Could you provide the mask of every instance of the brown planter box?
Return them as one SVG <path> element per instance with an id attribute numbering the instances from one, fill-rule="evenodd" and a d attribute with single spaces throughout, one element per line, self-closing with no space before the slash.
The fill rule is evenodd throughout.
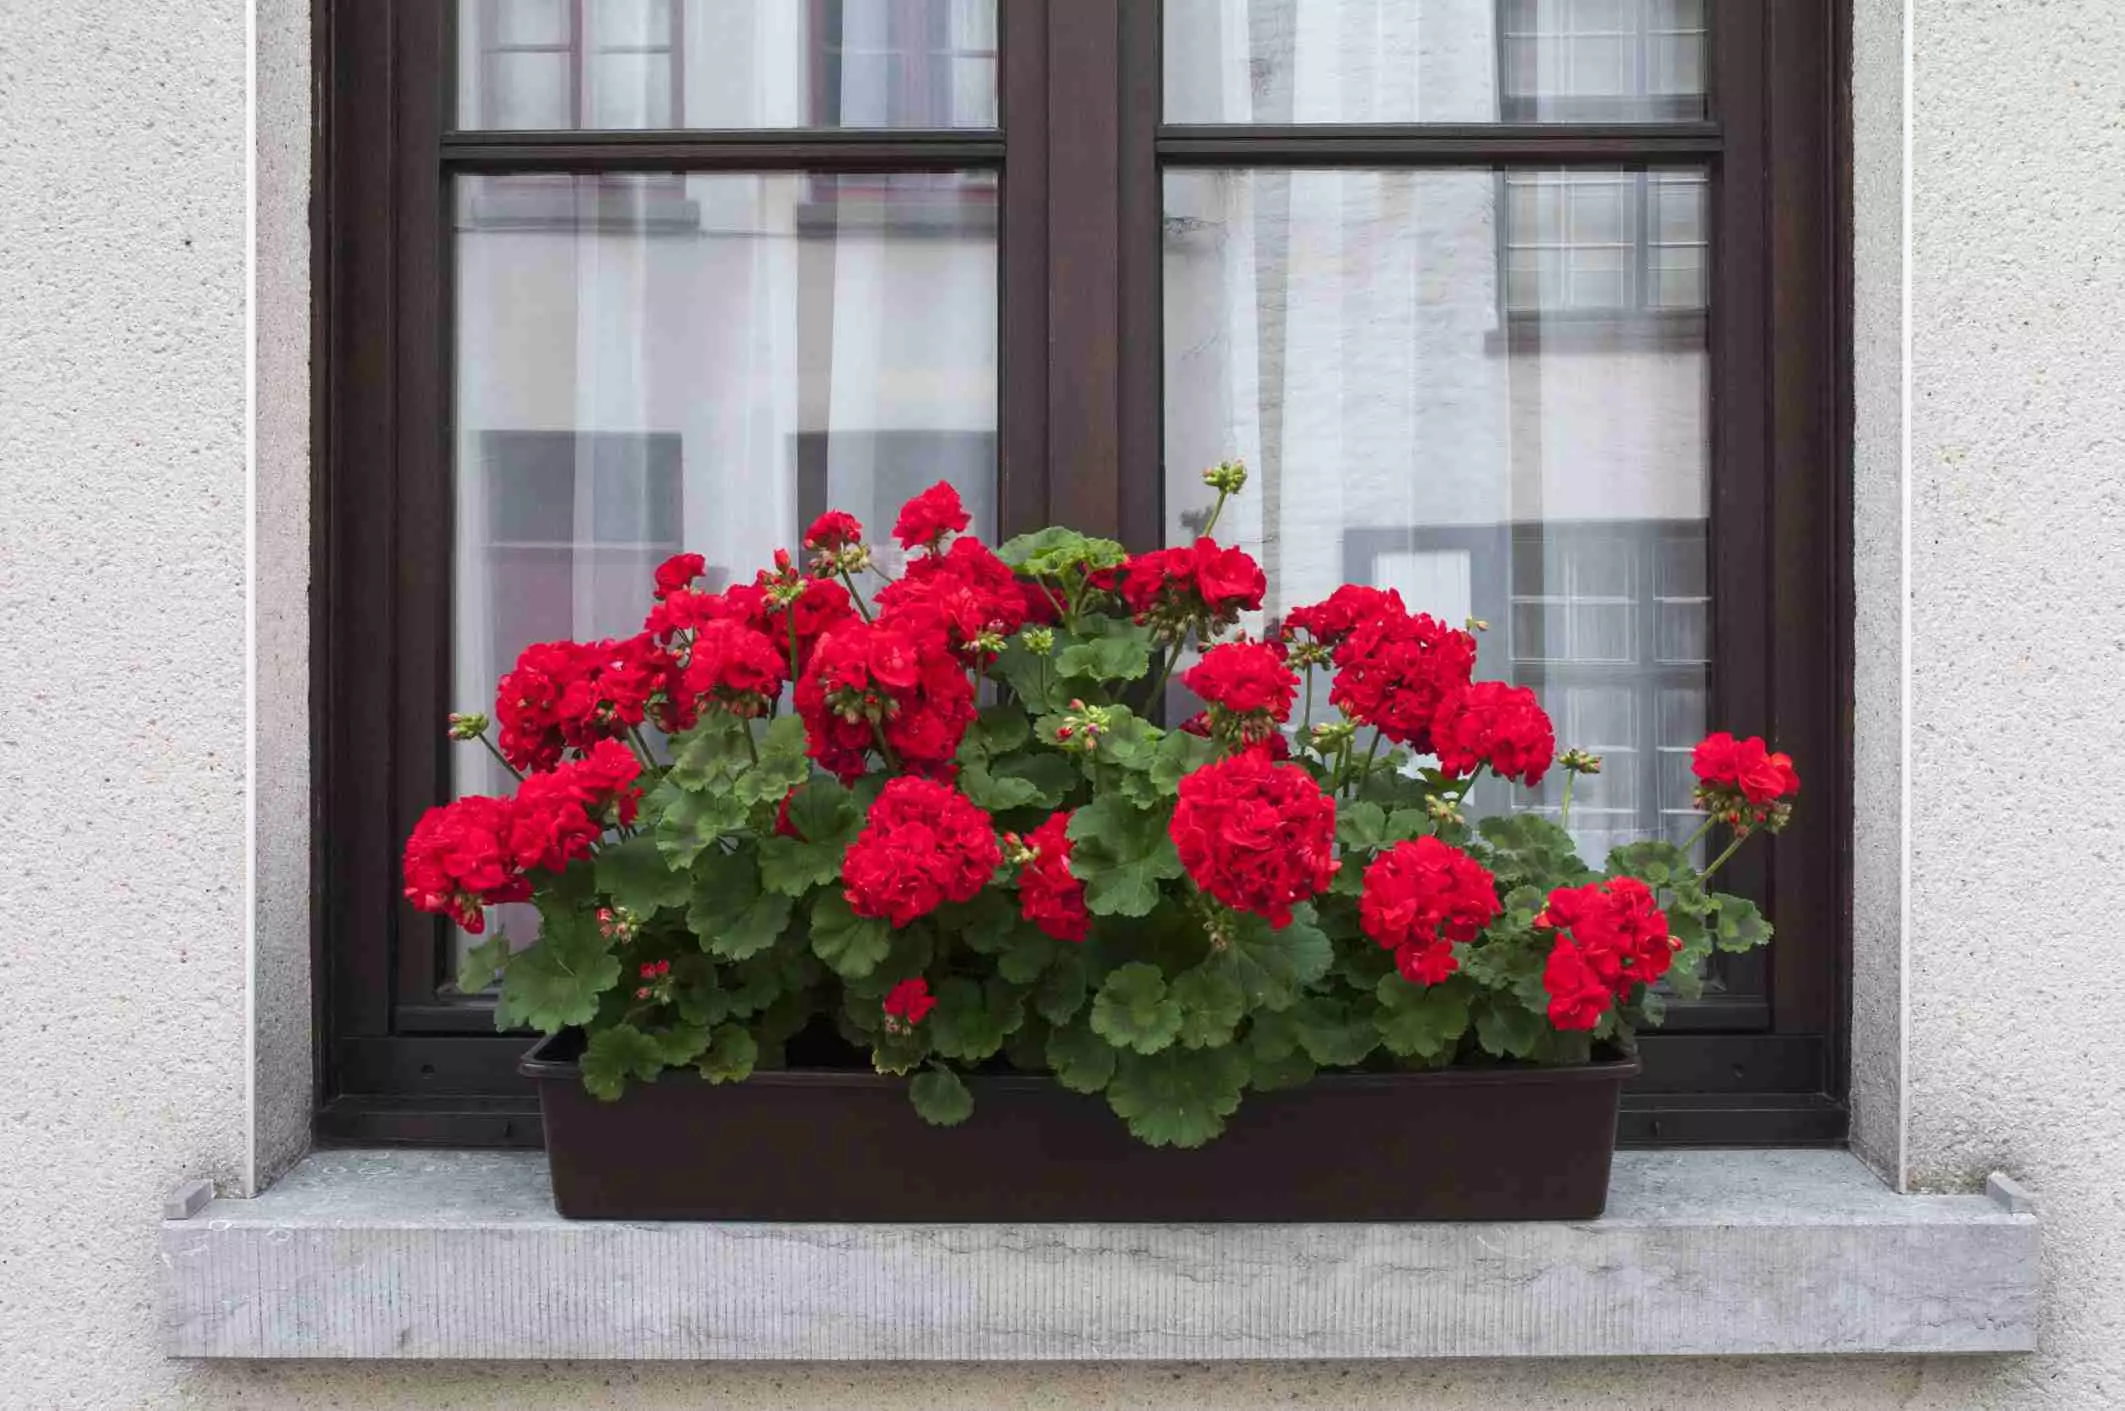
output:
<path id="1" fill-rule="evenodd" d="M 557 1211 L 575 1219 L 974 1223 L 1059 1221 L 1234 1222 L 1593 1219 L 1605 1206 L 1621 1086 L 1640 1071 L 1635 1058 L 1570 1068 L 1463 1069 L 1401 1074 L 1327 1074 L 1294 1091 L 1248 1094 L 1220 1138 L 1197 1150 L 1152 1149 L 1137 1142 L 1104 1103 L 1037 1076 L 968 1076 L 976 1113 L 958 1128 L 931 1128 L 912 1111 L 901 1081 L 858 1070 L 764 1071 L 737 1085 L 713 1086 L 682 1070 L 630 1088 L 618 1103 L 600 1102 L 581 1088 L 572 1034 L 543 1040 L 519 1065 L 539 1090 Z"/>

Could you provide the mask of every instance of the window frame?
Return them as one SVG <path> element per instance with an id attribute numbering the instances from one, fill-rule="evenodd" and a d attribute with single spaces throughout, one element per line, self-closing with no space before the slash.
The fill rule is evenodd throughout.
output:
<path id="1" fill-rule="evenodd" d="M 1850 398 L 1848 0 L 1719 0 L 1710 37 L 1711 116 L 1701 122 L 1262 127 L 1162 123 L 1159 6 L 1146 0 L 1000 0 L 999 130 L 453 131 L 455 0 L 320 0 L 312 20 L 320 99 L 313 201 L 313 953 L 320 1142 L 536 1147 L 537 1105 L 514 1070 L 526 1040 L 484 1029 L 483 1006 L 436 993 L 442 929 L 399 901 L 397 858 L 406 829 L 449 785 L 442 717 L 450 707 L 453 399 L 449 179 L 455 172 L 787 171 L 835 174 L 994 168 L 1000 172 L 998 507 L 1005 534 L 1060 521 L 1148 548 L 1162 538 L 1161 174 L 1166 168 L 1254 166 L 1436 167 L 1708 164 L 1711 168 L 1714 712 L 1735 730 L 1768 733 L 1808 764 L 1809 806 L 1795 829 L 1732 865 L 1731 885 L 1767 898 L 1781 934 L 1768 958 L 1749 958 L 1767 1013 L 1706 1011 L 1709 1028 L 1644 1036 L 1647 1074 L 1625 1098 L 1622 1139 L 1634 1145 L 1836 1145 L 1844 1141 L 1850 937 Z"/>

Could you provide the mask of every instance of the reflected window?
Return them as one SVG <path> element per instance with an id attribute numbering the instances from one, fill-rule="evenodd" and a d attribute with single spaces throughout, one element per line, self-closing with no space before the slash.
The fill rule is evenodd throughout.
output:
<path id="1" fill-rule="evenodd" d="M 1702 311 L 1707 305 L 1709 272 L 1708 179 L 1703 170 L 1635 172 L 1565 170 L 1506 174 L 1502 223 L 1505 307 L 1509 313 L 1545 312 Z"/>
<path id="2" fill-rule="evenodd" d="M 464 115 L 469 126 L 493 129 L 618 129 L 683 127 L 683 33 L 685 6 L 677 0 L 479 0 L 460 9 L 461 21 L 470 20 L 475 30 L 468 52 L 477 57 L 477 76 L 468 96 L 475 110 Z"/>
<path id="3" fill-rule="evenodd" d="M 1585 121 L 1702 118 L 1705 111 L 1707 41 L 1706 0 L 1501 0 L 1499 18 L 1502 109 L 1506 121 Z"/>

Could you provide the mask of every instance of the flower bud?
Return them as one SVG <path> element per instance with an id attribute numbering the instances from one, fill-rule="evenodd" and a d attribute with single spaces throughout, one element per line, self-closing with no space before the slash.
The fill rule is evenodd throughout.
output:
<path id="1" fill-rule="evenodd" d="M 1046 627 L 1026 628 L 1021 635 L 1021 640 L 1029 651 L 1038 656 L 1046 656 L 1054 650 L 1055 640 L 1053 629 Z"/>
<path id="2" fill-rule="evenodd" d="M 486 713 L 468 713 L 453 713 L 448 716 L 449 738 L 459 741 L 468 741 L 478 739 L 489 729 L 490 721 Z"/>
<path id="3" fill-rule="evenodd" d="M 1597 775 L 1601 773 L 1603 764 L 1602 757 L 1581 749 L 1574 748 L 1566 751 L 1559 756 L 1557 761 L 1560 766 L 1571 773 L 1587 775 Z"/>
<path id="4" fill-rule="evenodd" d="M 1487 620 L 1471 616 L 1466 619 L 1465 626 L 1467 631 L 1473 634 L 1488 632 L 1490 625 Z"/>
<path id="5" fill-rule="evenodd" d="M 1248 470 L 1243 462 L 1235 460 L 1221 463 L 1204 471 L 1201 476 L 1205 484 L 1223 494 L 1237 494 L 1244 488 L 1248 479 Z"/>

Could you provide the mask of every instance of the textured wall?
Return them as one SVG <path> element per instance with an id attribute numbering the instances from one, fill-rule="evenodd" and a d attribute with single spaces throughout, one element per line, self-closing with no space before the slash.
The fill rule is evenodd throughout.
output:
<path id="1" fill-rule="evenodd" d="M 2115 1403 L 2125 1382 L 2122 1072 L 2101 961 L 2118 897 L 2119 830 L 2074 798 L 2117 757 L 2125 381 L 2115 330 L 2125 247 L 2125 49 L 2108 0 L 1933 0 L 1918 11 L 1914 808 L 1910 1056 L 1911 1175 L 1924 1186 L 1962 1186 L 1994 1164 L 2019 1172 L 2046 1198 L 2049 1349 L 2028 1360 L 1173 1368 L 261 1367 L 170 1365 L 156 1354 L 152 1224 L 161 1192 L 187 1174 L 240 1183 L 245 1172 L 243 7 L 235 0 L 144 0 L 113 7 L 0 0 L 0 766 L 15 818 L 0 879 L 0 1048 L 14 1060 L 0 1133 L 0 1404 L 28 1407 L 1180 1407 L 1727 1408 L 2084 1408 Z M 304 772 L 299 722 L 303 477 L 300 180 L 306 26 L 300 0 L 262 0 L 258 616 L 261 832 L 299 813 Z M 1894 287 L 1895 0 L 1860 0 L 1862 746 L 1869 773 L 1893 767 L 1894 534 Z M 259 840 L 261 1164 L 299 1133 L 300 999 L 288 985 L 300 930 L 300 850 Z M 1899 933 L 1888 789 L 1871 776 L 1862 791 L 1862 983 L 1887 1024 Z M 1862 1097 L 1868 1133 L 1895 1131 L 1893 1086 Z M 1895 1056 L 1895 1029 L 1866 1051 Z"/>

